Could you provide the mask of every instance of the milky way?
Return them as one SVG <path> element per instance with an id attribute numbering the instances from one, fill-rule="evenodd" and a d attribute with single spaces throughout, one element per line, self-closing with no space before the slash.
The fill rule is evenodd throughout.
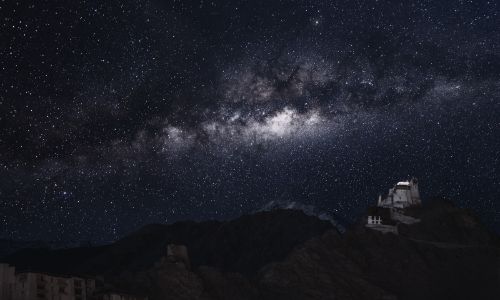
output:
<path id="1" fill-rule="evenodd" d="M 495 2 L 475 3 L 467 1 L 393 3 L 377 1 L 292 1 L 285 3 L 264 1 L 170 2 L 146 0 L 138 1 L 75 1 L 70 4 L 45 1 L 0 4 L 0 25 L 2 29 L 0 84 L 0 238 L 110 241 L 145 224 L 183 220 L 224 219 L 255 211 L 272 202 L 301 203 L 348 223 L 396 181 L 411 176 L 418 176 L 424 197 L 444 196 L 475 211 L 491 228 L 500 229 L 499 175 L 500 139 L 500 46 L 498 6 Z"/>

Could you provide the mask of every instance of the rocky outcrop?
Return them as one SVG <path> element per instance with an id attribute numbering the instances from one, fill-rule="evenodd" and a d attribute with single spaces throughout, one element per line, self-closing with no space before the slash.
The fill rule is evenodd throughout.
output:
<path id="1" fill-rule="evenodd" d="M 205 291 L 204 298 L 209 299 L 225 299 L 223 300 L 239 299 L 244 300 L 261 299 L 260 293 L 257 287 L 246 277 L 239 273 L 231 272 L 224 272 L 211 267 L 203 266 L 198 269 L 198 274 L 204 283 Z"/>
<path id="2" fill-rule="evenodd" d="M 392 295 L 365 279 L 362 268 L 346 256 L 341 250 L 342 240 L 335 231 L 329 231 L 321 237 L 314 238 L 292 252 L 285 261 L 272 264 L 265 267 L 259 275 L 259 285 L 265 299 L 391 299 Z"/>

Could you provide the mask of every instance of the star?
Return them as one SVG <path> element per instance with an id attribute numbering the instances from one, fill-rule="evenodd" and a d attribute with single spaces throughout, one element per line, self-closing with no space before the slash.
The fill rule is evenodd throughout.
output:
<path id="1" fill-rule="evenodd" d="M 146 0 L 98 4 L 77 0 L 64 9 L 54 3 L 38 6 L 17 2 L 2 4 L 0 24 L 5 55 L 0 56 L 0 124 L 0 238 L 111 241 L 149 222 L 219 219 L 250 213 L 274 201 L 331 211 L 346 220 L 353 220 L 358 212 L 387 185 L 410 174 L 422 180 L 424 197 L 445 193 L 460 205 L 479 211 L 488 226 L 500 230 L 497 178 L 499 144 L 499 79 L 497 25 L 498 5 L 462 7 L 458 17 L 450 19 L 446 13 L 456 8 L 449 2 L 436 9 L 433 3 L 359 6 L 356 2 L 269 1 L 260 6 L 223 1 L 216 5 L 149 5 Z M 451 180 L 448 174 L 460 174 Z"/>

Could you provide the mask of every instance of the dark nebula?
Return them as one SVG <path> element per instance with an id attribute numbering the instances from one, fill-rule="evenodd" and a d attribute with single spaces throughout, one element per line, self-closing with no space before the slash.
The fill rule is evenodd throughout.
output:
<path id="1" fill-rule="evenodd" d="M 423 197 L 446 196 L 459 205 L 473 210 L 492 228 L 500 231 L 500 35 L 499 6 L 496 1 L 278 1 L 162 1 L 158 0 L 2 1 L 0 10 L 0 238 L 106 242 L 115 239 L 148 223 L 169 223 L 181 220 L 225 219 L 255 211 L 272 201 L 301 203 L 349 222 L 397 181 L 412 176 L 418 176 Z"/>

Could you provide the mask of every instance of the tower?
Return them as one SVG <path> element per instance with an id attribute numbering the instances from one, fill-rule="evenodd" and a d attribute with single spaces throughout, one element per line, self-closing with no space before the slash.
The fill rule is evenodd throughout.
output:
<path id="1" fill-rule="evenodd" d="M 166 255 L 167 261 L 168 261 L 172 263 L 179 263 L 183 264 L 186 269 L 190 269 L 190 262 L 187 247 L 184 245 L 167 244 L 167 257 Z"/>

